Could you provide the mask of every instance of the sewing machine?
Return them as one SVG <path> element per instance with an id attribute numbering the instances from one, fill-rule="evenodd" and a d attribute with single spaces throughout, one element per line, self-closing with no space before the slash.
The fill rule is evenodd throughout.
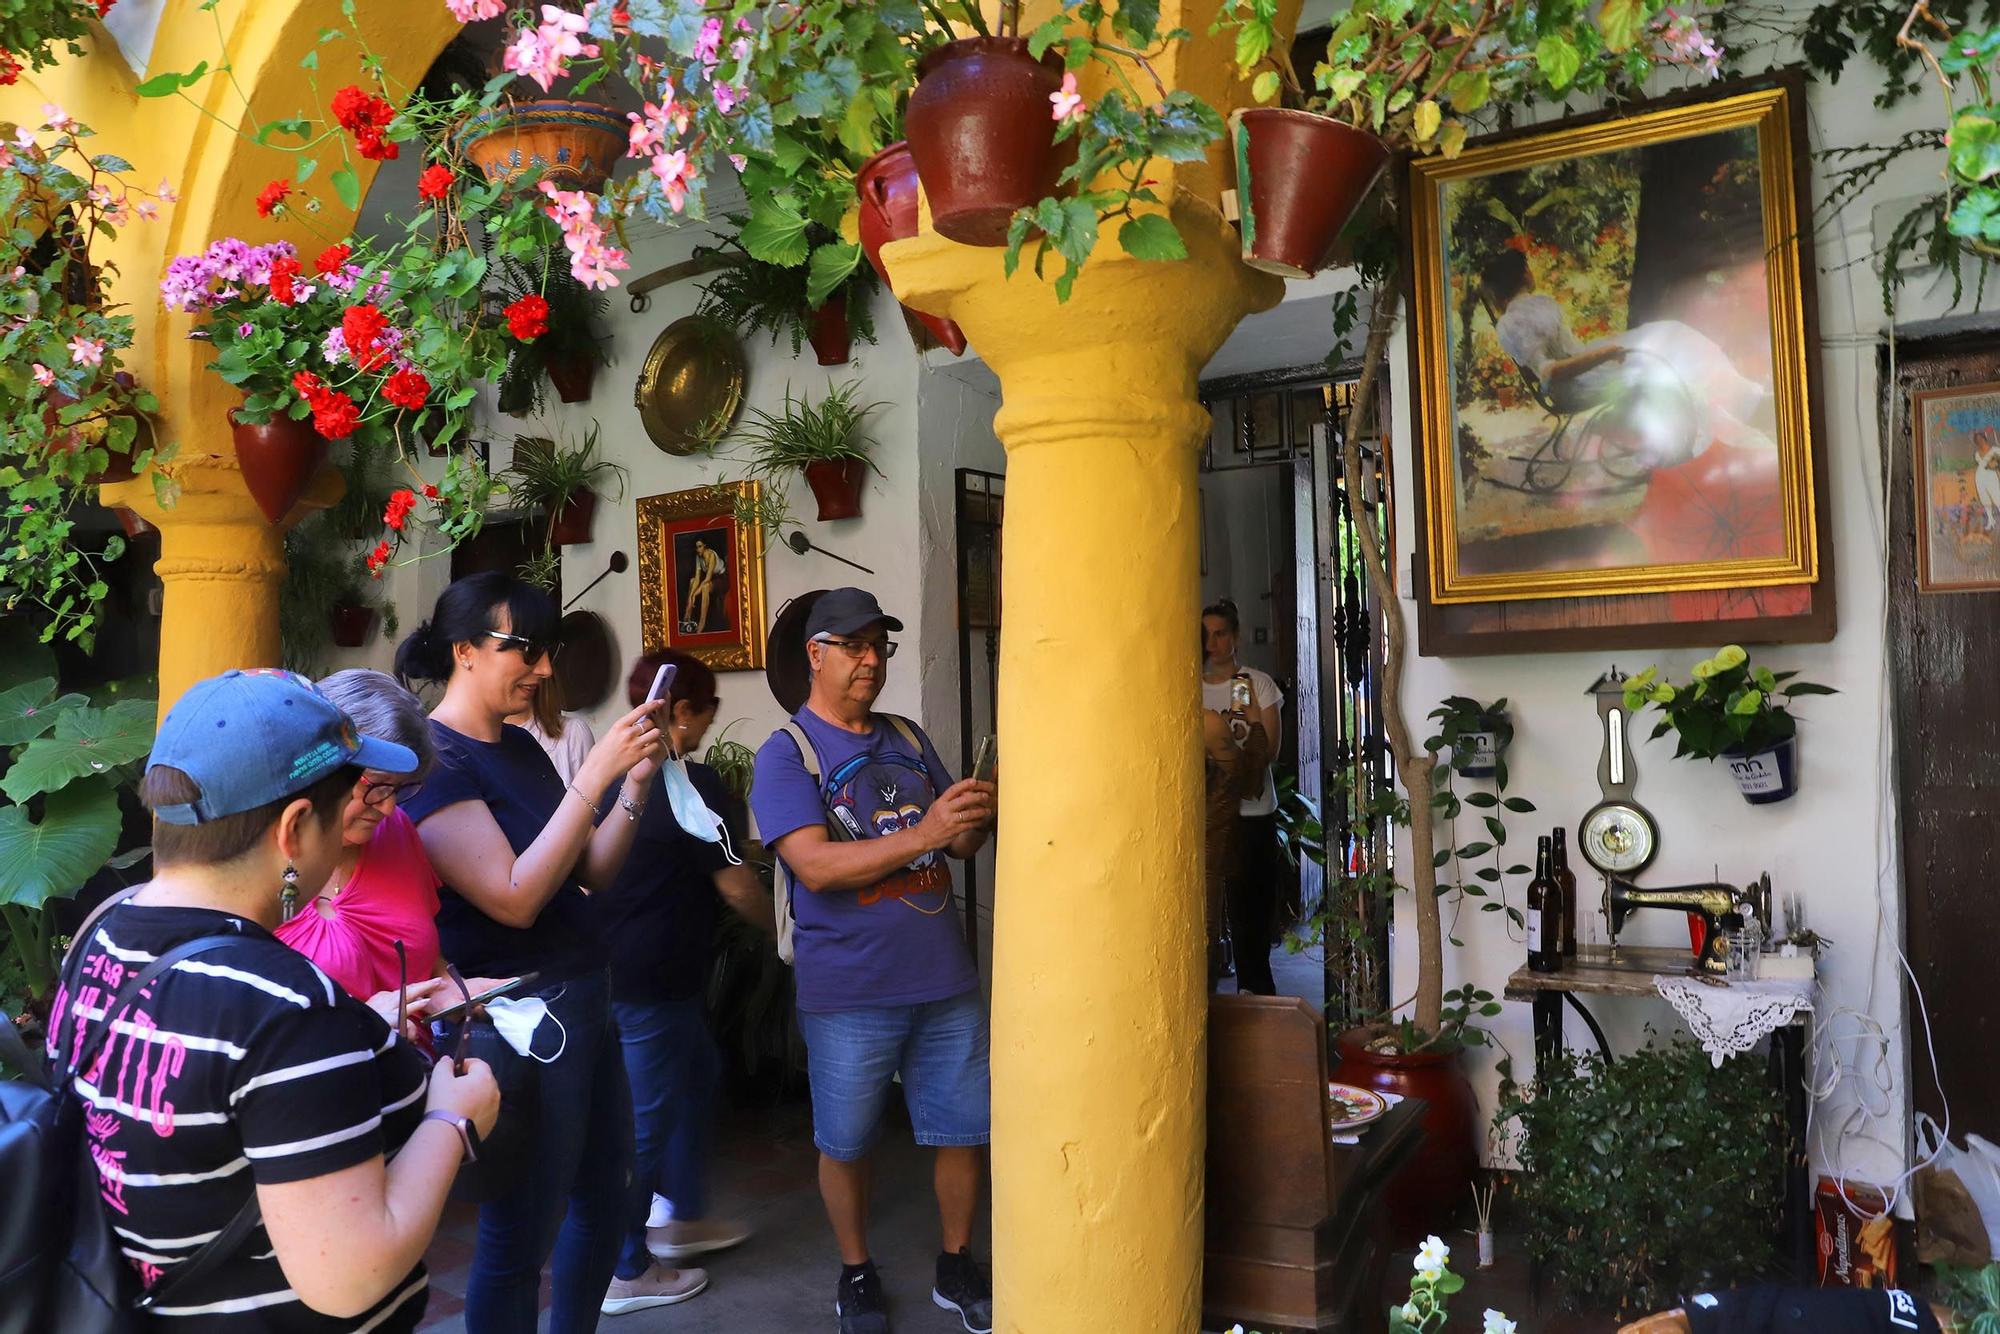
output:
<path id="1" fill-rule="evenodd" d="M 1705 932 L 1695 968 L 1700 974 L 1719 978 L 1727 975 L 1729 939 L 1722 919 L 1729 915 L 1756 915 L 1768 938 L 1771 913 L 1771 887 L 1768 873 L 1762 874 L 1756 882 L 1744 888 L 1713 882 L 1645 890 L 1619 877 L 1607 877 L 1604 906 L 1614 958 L 1619 932 L 1632 912 L 1642 908 L 1658 908 L 1695 914 L 1704 921 Z"/>

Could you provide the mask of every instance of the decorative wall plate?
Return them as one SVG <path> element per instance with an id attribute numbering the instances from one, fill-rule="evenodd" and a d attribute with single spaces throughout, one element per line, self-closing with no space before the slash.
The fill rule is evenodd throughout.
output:
<path id="1" fill-rule="evenodd" d="M 687 316 L 664 329 L 648 351 L 635 390 L 635 403 L 648 436 L 664 453 L 690 455 L 720 436 L 734 421 L 742 405 L 745 380 L 744 357 L 734 335 L 709 321 Z"/>

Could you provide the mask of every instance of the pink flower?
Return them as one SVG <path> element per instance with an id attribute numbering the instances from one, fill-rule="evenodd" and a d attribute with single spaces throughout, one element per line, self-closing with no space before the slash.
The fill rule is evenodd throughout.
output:
<path id="1" fill-rule="evenodd" d="M 1655 30 L 1671 62 L 1698 67 L 1711 79 L 1718 75 L 1722 53 L 1721 48 L 1705 35 L 1694 18 L 1677 14 L 1673 9 L 1666 9 L 1656 23 Z"/>
<path id="2" fill-rule="evenodd" d="M 0 169 L 4 169 L 13 165 L 15 160 L 12 148 L 8 145 L 0 142 Z"/>
<path id="3" fill-rule="evenodd" d="M 21 150 L 32 151 L 38 147 L 33 131 L 25 127 L 19 127 L 16 132 L 15 139 L 15 146 Z"/>
<path id="4" fill-rule="evenodd" d="M 725 115 L 730 114 L 744 97 L 743 90 L 726 83 L 713 84 L 713 98 L 718 111 Z"/>
<path id="5" fill-rule="evenodd" d="M 597 244 L 572 256 L 571 267 L 572 275 L 580 282 L 596 290 L 603 290 L 619 285 L 614 271 L 629 268 L 629 262 L 625 252 L 618 248 Z"/>
<path id="6" fill-rule="evenodd" d="M 466 23 L 488 20 L 499 16 L 505 10 L 505 0 L 446 0 L 446 7 L 459 22 Z"/>
<path id="7" fill-rule="evenodd" d="M 163 178 L 155 192 L 160 202 L 168 204 L 178 202 L 180 197 L 167 179 Z"/>
<path id="8" fill-rule="evenodd" d="M 689 105 L 678 102 L 670 97 L 664 109 L 668 122 L 678 136 L 686 134 L 692 122 L 694 109 Z"/>
<path id="9" fill-rule="evenodd" d="M 237 333 L 239 338 L 248 338 L 254 333 L 255 327 L 254 323 L 246 321 L 238 326 Z"/>
<path id="10" fill-rule="evenodd" d="M 648 101 L 644 106 L 644 113 L 628 113 L 628 156 L 638 158 L 651 156 L 664 145 L 665 111 Z"/>
<path id="11" fill-rule="evenodd" d="M 732 153 L 727 156 L 733 167 L 740 173 L 747 169 L 747 157 L 741 154 Z"/>
<path id="12" fill-rule="evenodd" d="M 80 335 L 71 339 L 67 345 L 71 353 L 73 362 L 82 366 L 98 366 L 102 363 L 105 346 L 103 340 L 91 340 Z"/>
<path id="13" fill-rule="evenodd" d="M 136 204 L 135 209 L 137 215 L 141 220 L 149 222 L 157 220 L 160 215 L 158 206 L 150 200 L 141 200 Z"/>
<path id="14" fill-rule="evenodd" d="M 44 103 L 42 109 L 45 127 L 60 132 L 67 132 L 75 128 L 76 122 L 59 106 L 53 103 Z"/>
<path id="15" fill-rule="evenodd" d="M 1059 123 L 1082 119 L 1086 112 L 1083 100 L 1077 89 L 1077 82 L 1073 72 L 1065 72 L 1061 86 L 1058 91 L 1048 96 L 1052 106 L 1053 119 Z"/>
<path id="16" fill-rule="evenodd" d="M 693 53 L 694 57 L 706 65 L 713 65 L 718 59 L 723 26 L 720 19 L 711 17 L 704 24 L 694 44 Z"/>
<path id="17" fill-rule="evenodd" d="M 504 68 L 532 79 L 547 92 L 556 80 L 567 73 L 569 62 L 576 57 L 596 57 L 601 49 L 595 44 L 582 41 L 581 34 L 587 32 L 594 3 L 585 5 L 581 13 L 571 14 L 547 3 L 542 6 L 543 19 L 534 30 L 521 29 L 503 57 Z"/>
<path id="18" fill-rule="evenodd" d="M 686 151 L 677 151 L 655 154 L 649 170 L 660 182 L 670 208 L 677 214 L 683 210 L 688 193 L 687 186 L 693 174 L 688 163 Z"/>
<path id="19" fill-rule="evenodd" d="M 52 385 L 56 379 L 54 373 L 42 363 L 36 362 L 32 364 L 33 376 L 37 384 L 46 387 Z"/>

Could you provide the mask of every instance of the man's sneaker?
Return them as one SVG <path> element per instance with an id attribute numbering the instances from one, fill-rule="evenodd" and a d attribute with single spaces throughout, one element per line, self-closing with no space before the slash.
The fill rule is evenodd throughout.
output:
<path id="1" fill-rule="evenodd" d="M 851 1272 L 844 1271 L 837 1289 L 836 1306 L 840 1334 L 889 1334 L 890 1328 L 879 1275 L 872 1261 Z"/>
<path id="2" fill-rule="evenodd" d="M 938 1256 L 933 1300 L 938 1307 L 955 1311 L 970 1334 L 990 1334 L 993 1327 L 992 1315 L 993 1307 L 990 1282 L 972 1258 L 969 1249 L 963 1249 L 956 1254 L 942 1253 Z"/>
<path id="3" fill-rule="evenodd" d="M 661 1194 L 654 1192 L 651 1196 L 651 1202 L 646 1227 L 650 1229 L 659 1227 L 672 1220 L 673 1216 L 671 1203 Z"/>
<path id="4" fill-rule="evenodd" d="M 690 1299 L 705 1289 L 709 1276 L 700 1268 L 676 1269 L 655 1263 L 639 1276 L 628 1280 L 614 1277 L 600 1306 L 604 1315 L 620 1315 L 640 1310 L 675 1304 Z"/>
<path id="5" fill-rule="evenodd" d="M 749 1238 L 753 1231 L 746 1225 L 731 1220 L 671 1220 L 660 1226 L 649 1226 L 646 1231 L 646 1247 L 657 1260 L 679 1261 L 736 1246 Z"/>

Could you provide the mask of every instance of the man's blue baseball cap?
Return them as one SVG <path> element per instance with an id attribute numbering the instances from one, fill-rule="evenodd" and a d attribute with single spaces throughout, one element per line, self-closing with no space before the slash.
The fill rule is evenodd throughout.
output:
<path id="1" fill-rule="evenodd" d="M 377 738 L 360 736 L 347 716 L 303 676 L 276 669 L 231 670 L 195 684 L 177 701 L 158 729 L 147 770 L 162 764 L 186 773 L 199 785 L 202 795 L 195 802 L 155 807 L 153 816 L 169 824 L 191 825 L 250 811 L 303 791 L 346 765 L 399 775 L 416 771 L 419 757 L 406 747 Z"/>

